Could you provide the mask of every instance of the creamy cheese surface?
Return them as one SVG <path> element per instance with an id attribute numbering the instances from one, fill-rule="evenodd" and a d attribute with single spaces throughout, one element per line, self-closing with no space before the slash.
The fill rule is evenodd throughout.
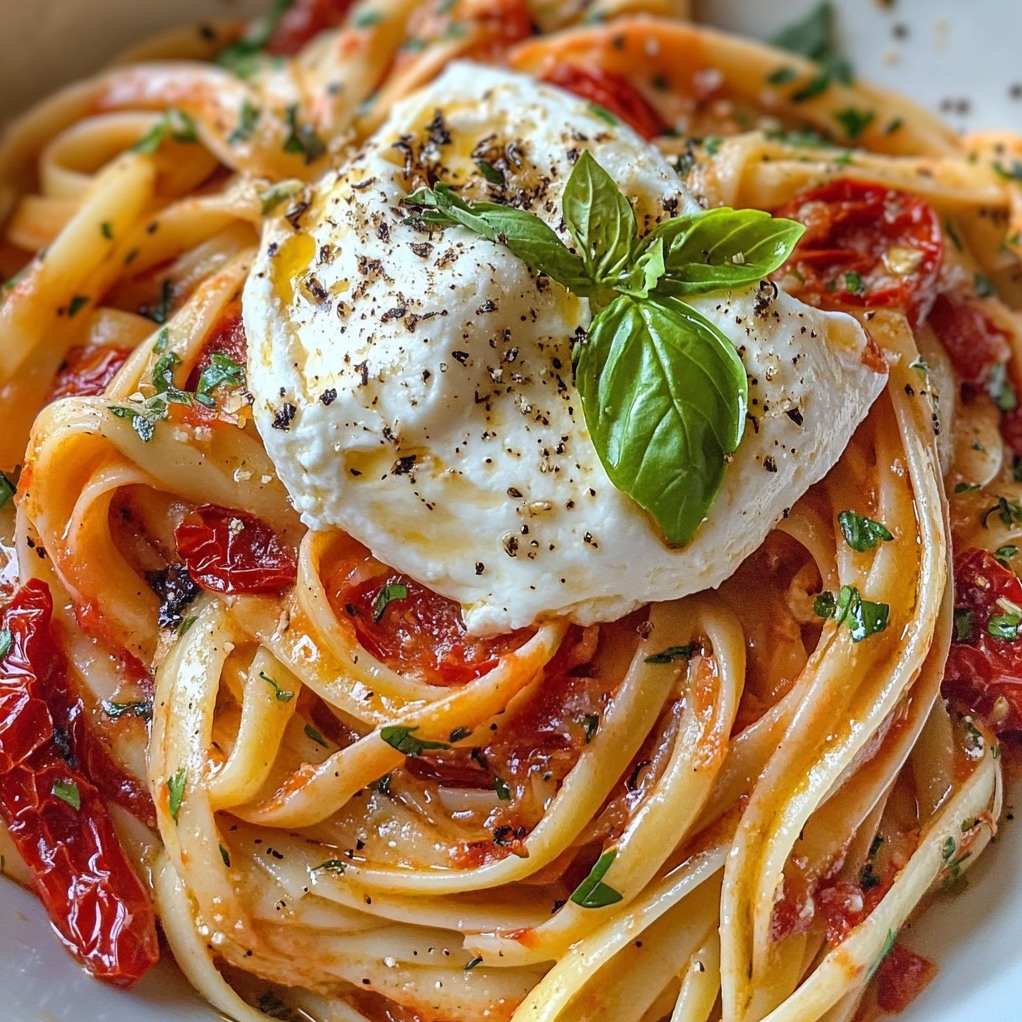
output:
<path id="1" fill-rule="evenodd" d="M 351 161 L 322 180 L 269 226 L 243 298 L 256 423 L 278 472 L 310 529 L 345 529 L 384 562 L 461 603 L 470 631 L 499 632 L 558 614 L 586 623 L 616 618 L 646 602 L 670 599 L 720 584 L 756 548 L 789 507 L 835 463 L 887 378 L 863 364 L 866 336 L 852 317 L 812 309 L 769 285 L 691 300 L 735 344 L 750 376 L 750 422 L 708 518 L 686 548 L 669 549 L 643 510 L 609 482 L 590 440 L 572 379 L 571 347 L 590 321 L 588 303 L 532 272 L 506 249 L 460 228 L 425 231 L 400 201 L 426 174 L 459 187 L 467 197 L 512 202 L 541 216 L 567 242 L 560 215 L 560 193 L 578 153 L 588 148 L 634 203 L 642 232 L 669 217 L 698 208 L 657 149 L 581 100 L 522 75 L 460 62 L 395 109 L 390 119 Z"/>

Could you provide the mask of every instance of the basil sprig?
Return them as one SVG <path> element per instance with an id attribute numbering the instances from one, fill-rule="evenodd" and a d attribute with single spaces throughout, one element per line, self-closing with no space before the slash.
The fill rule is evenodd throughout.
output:
<path id="1" fill-rule="evenodd" d="M 529 266 L 590 301 L 595 314 L 586 339 L 575 346 L 573 357 L 576 383 L 589 433 L 610 480 L 655 518 L 668 544 L 682 545 L 691 539 L 719 491 L 726 463 L 743 436 L 749 389 L 744 366 L 728 338 L 683 298 L 756 283 L 786 262 L 805 229 L 802 225 L 755 210 L 715 209 L 669 219 L 641 238 L 632 204 L 591 154 L 585 151 L 575 164 L 562 195 L 562 219 L 576 247 L 570 249 L 546 223 L 532 213 L 495 203 L 469 201 L 441 182 L 405 197 L 421 223 L 442 227 L 460 226 L 504 246 Z"/>

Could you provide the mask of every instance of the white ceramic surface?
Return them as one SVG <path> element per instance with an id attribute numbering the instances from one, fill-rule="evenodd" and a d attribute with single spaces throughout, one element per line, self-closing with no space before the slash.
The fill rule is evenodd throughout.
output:
<path id="1" fill-rule="evenodd" d="M 838 0 L 840 30 L 845 47 L 862 77 L 900 89 L 945 115 L 957 129 L 1022 129 L 1022 91 L 1018 0 Z M 940 900 L 906 932 L 906 942 L 939 962 L 939 975 L 902 1018 L 902 1022 L 1014 1022 L 1022 1017 L 1022 833 L 1009 810 L 1000 836 L 969 875 L 968 889 L 954 899 Z M 61 950 L 34 898 L 0 877 L 0 1022 L 208 1022 L 219 1015 L 197 1002 L 173 967 L 164 963 L 131 992 L 114 991 L 86 978 Z M 192 18 L 223 16 L 263 7 L 259 0 L 30 0 L 0 0 L 0 92 L 8 109 L 21 107 L 51 88 L 90 71 L 123 46 L 153 30 Z M 770 4 L 759 0 L 702 0 L 696 5 L 703 19 L 732 29 L 764 37 L 812 4 L 812 0 Z"/>

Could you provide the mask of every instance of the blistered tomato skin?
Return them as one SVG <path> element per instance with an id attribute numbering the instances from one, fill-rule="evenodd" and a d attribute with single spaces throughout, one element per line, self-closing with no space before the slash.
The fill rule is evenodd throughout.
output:
<path id="1" fill-rule="evenodd" d="M 121 848 L 101 794 L 79 768 L 70 722 L 65 663 L 51 636 L 52 601 L 47 585 L 34 579 L 22 587 L 2 612 L 0 630 L 10 634 L 10 645 L 0 662 L 0 810 L 14 842 L 32 874 L 34 886 L 64 944 L 95 977 L 119 986 L 131 985 L 159 958 L 155 914 L 148 895 Z"/>
<path id="2" fill-rule="evenodd" d="M 224 595 L 271 593 L 279 592 L 293 585 L 297 576 L 296 555 L 267 524 L 247 513 L 214 505 L 203 505 L 188 512 L 175 531 L 175 540 L 179 556 L 196 583 L 207 590 Z"/>
<path id="3" fill-rule="evenodd" d="M 48 398 L 50 400 L 73 396 L 95 396 L 103 393 L 110 382 L 123 365 L 131 353 L 131 349 L 109 346 L 74 347 L 69 350 L 63 364 L 59 370 Z"/>
<path id="4" fill-rule="evenodd" d="M 439 685 L 461 685 L 495 668 L 500 656 L 521 644 L 526 633 L 520 631 L 489 639 L 476 638 L 467 634 L 459 605 L 419 584 L 407 576 L 392 573 L 374 577 L 354 586 L 338 586 L 332 601 L 340 617 L 349 621 L 360 643 L 376 657 L 396 669 L 418 673 L 427 682 Z M 384 604 L 381 594 L 403 593 Z"/>
<path id="5" fill-rule="evenodd" d="M 776 211 L 775 215 L 800 221 L 807 229 L 790 261 L 777 275 L 792 294 L 820 307 L 898 308 L 905 312 L 914 327 L 925 320 L 934 302 L 943 253 L 943 236 L 938 218 L 928 203 L 910 194 L 853 179 L 839 179 L 800 194 Z"/>
<path id="6" fill-rule="evenodd" d="M 590 68 L 562 64 L 556 66 L 544 76 L 544 80 L 599 105 L 628 124 L 645 139 L 652 139 L 664 133 L 666 126 L 659 114 L 634 86 L 626 78 L 596 67 Z"/>
<path id="7" fill-rule="evenodd" d="M 1006 606 L 1022 606 L 1022 581 L 984 549 L 965 550 L 956 560 L 955 577 L 956 631 L 952 641 L 942 686 L 943 694 L 984 718 L 1000 733 L 1022 729 L 1022 629 L 1019 638 L 999 638 L 989 632 L 990 617 L 1006 614 Z"/>
<path id="8" fill-rule="evenodd" d="M 960 382 L 980 387 L 985 385 L 994 366 L 1008 361 L 1010 350 L 1007 335 L 994 324 L 977 303 L 966 298 L 949 294 L 942 294 L 937 297 L 927 321 L 947 352 Z"/>
<path id="9" fill-rule="evenodd" d="M 269 53 L 280 56 L 293 55 L 303 48 L 310 40 L 323 31 L 343 24 L 355 0 L 294 0 L 285 10 L 277 24 L 266 47 Z"/>

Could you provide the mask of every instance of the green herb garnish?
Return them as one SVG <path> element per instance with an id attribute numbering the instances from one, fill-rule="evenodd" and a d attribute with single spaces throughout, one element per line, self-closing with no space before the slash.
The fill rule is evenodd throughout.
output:
<path id="1" fill-rule="evenodd" d="M 191 144 L 198 142 L 198 134 L 196 124 L 189 114 L 177 109 L 168 109 L 132 147 L 132 151 L 143 154 L 154 154 L 168 138 L 175 142 Z"/>
<path id="2" fill-rule="evenodd" d="M 631 203 L 590 153 L 584 152 L 573 168 L 562 195 L 562 216 L 578 252 L 572 252 L 542 220 L 530 213 L 493 202 L 468 202 L 442 182 L 406 197 L 424 225 L 444 227 L 460 226 L 507 248 L 537 272 L 547 275 L 579 296 L 590 298 L 597 312 L 586 339 L 576 344 L 573 354 L 576 384 L 591 438 L 610 480 L 654 517 L 668 543 L 681 546 L 692 537 L 720 489 L 726 464 L 742 438 L 748 394 L 747 373 L 733 345 L 714 325 L 683 300 L 687 296 L 746 286 L 766 278 L 787 260 L 804 231 L 803 225 L 758 211 L 721 208 L 669 219 L 641 238 Z M 631 414 L 641 396 L 643 415 Z"/>
<path id="3" fill-rule="evenodd" d="M 418 757 L 426 750 L 445 749 L 451 748 L 448 743 L 416 738 L 413 734 L 419 728 L 394 725 L 389 725 L 381 728 L 380 735 L 381 739 L 396 750 L 407 756 Z"/>
<path id="4" fill-rule="evenodd" d="M 187 780 L 186 770 L 182 766 L 174 775 L 167 779 L 166 784 L 168 795 L 168 809 L 173 820 L 177 822 L 180 809 L 183 801 Z"/>
<path id="5" fill-rule="evenodd" d="M 986 628 L 987 633 L 994 638 L 1004 641 L 1015 641 L 1018 637 L 1019 627 L 1022 622 L 1022 614 L 1016 613 L 1006 613 L 991 616 L 988 620 Z"/>
<path id="6" fill-rule="evenodd" d="M 75 781 L 71 780 L 54 780 L 51 790 L 51 793 L 76 811 L 80 810 L 81 806 L 81 797 L 79 789 Z"/>
<path id="7" fill-rule="evenodd" d="M 681 660 L 689 660 L 700 647 L 696 642 L 691 644 L 670 646 L 659 652 L 645 658 L 644 662 L 650 664 L 665 664 Z"/>
<path id="8" fill-rule="evenodd" d="M 326 152 L 326 145 L 315 129 L 311 124 L 303 123 L 299 120 L 298 104 L 292 104 L 286 108 L 285 116 L 289 132 L 283 146 L 284 151 L 303 155 L 307 164 L 311 164 Z"/>
<path id="9" fill-rule="evenodd" d="M 139 700 L 123 702 L 104 700 L 101 704 L 104 714 L 112 719 L 119 719 L 123 717 L 134 717 L 145 720 L 150 720 L 152 716 L 152 702 L 148 700 Z"/>
<path id="10" fill-rule="evenodd" d="M 251 136 L 256 127 L 261 116 L 261 109 L 257 107 L 246 97 L 242 103 L 237 124 L 227 139 L 229 145 L 233 145 L 246 140 Z"/>
<path id="11" fill-rule="evenodd" d="M 601 854 L 588 875 L 578 886 L 569 898 L 572 902 L 584 908 L 600 908 L 614 904 L 622 900 L 622 894 L 603 882 L 603 878 L 609 870 L 616 857 L 617 849 L 611 849 Z"/>
<path id="12" fill-rule="evenodd" d="M 223 353 L 215 352 L 211 356 L 209 364 L 203 369 L 196 386 L 195 399 L 206 407 L 215 407 L 216 402 L 211 394 L 220 387 L 235 388 L 244 386 L 246 382 L 246 372 L 245 367 Z"/>
<path id="13" fill-rule="evenodd" d="M 0 510 L 14 497 L 16 490 L 15 485 L 4 473 L 0 472 Z"/>
<path id="14" fill-rule="evenodd" d="M 956 607 L 954 610 L 954 625 L 955 641 L 962 642 L 968 642 L 972 637 L 974 629 L 974 612 L 968 608 Z"/>
<path id="15" fill-rule="evenodd" d="M 258 676 L 274 689 L 275 699 L 280 702 L 290 702 L 294 697 L 294 692 L 282 689 L 278 682 L 261 670 Z"/>
<path id="16" fill-rule="evenodd" d="M 838 521 L 846 543 L 853 549 L 859 552 L 864 552 L 875 548 L 879 543 L 892 541 L 894 537 L 884 524 L 873 519 L 849 510 L 841 512 L 838 516 Z"/>
<path id="17" fill-rule="evenodd" d="M 889 622 L 889 605 L 881 603 L 864 600 L 856 587 L 845 585 L 840 590 L 836 597 L 830 593 L 821 593 L 814 602 L 814 610 L 820 617 L 833 617 L 838 625 L 843 623 L 847 625 L 853 642 L 859 642 L 885 629 Z"/>
<path id="18" fill-rule="evenodd" d="M 379 591 L 373 601 L 372 612 L 374 622 L 380 622 L 388 606 L 394 601 L 408 598 L 408 587 L 401 583 L 386 583 Z"/>

